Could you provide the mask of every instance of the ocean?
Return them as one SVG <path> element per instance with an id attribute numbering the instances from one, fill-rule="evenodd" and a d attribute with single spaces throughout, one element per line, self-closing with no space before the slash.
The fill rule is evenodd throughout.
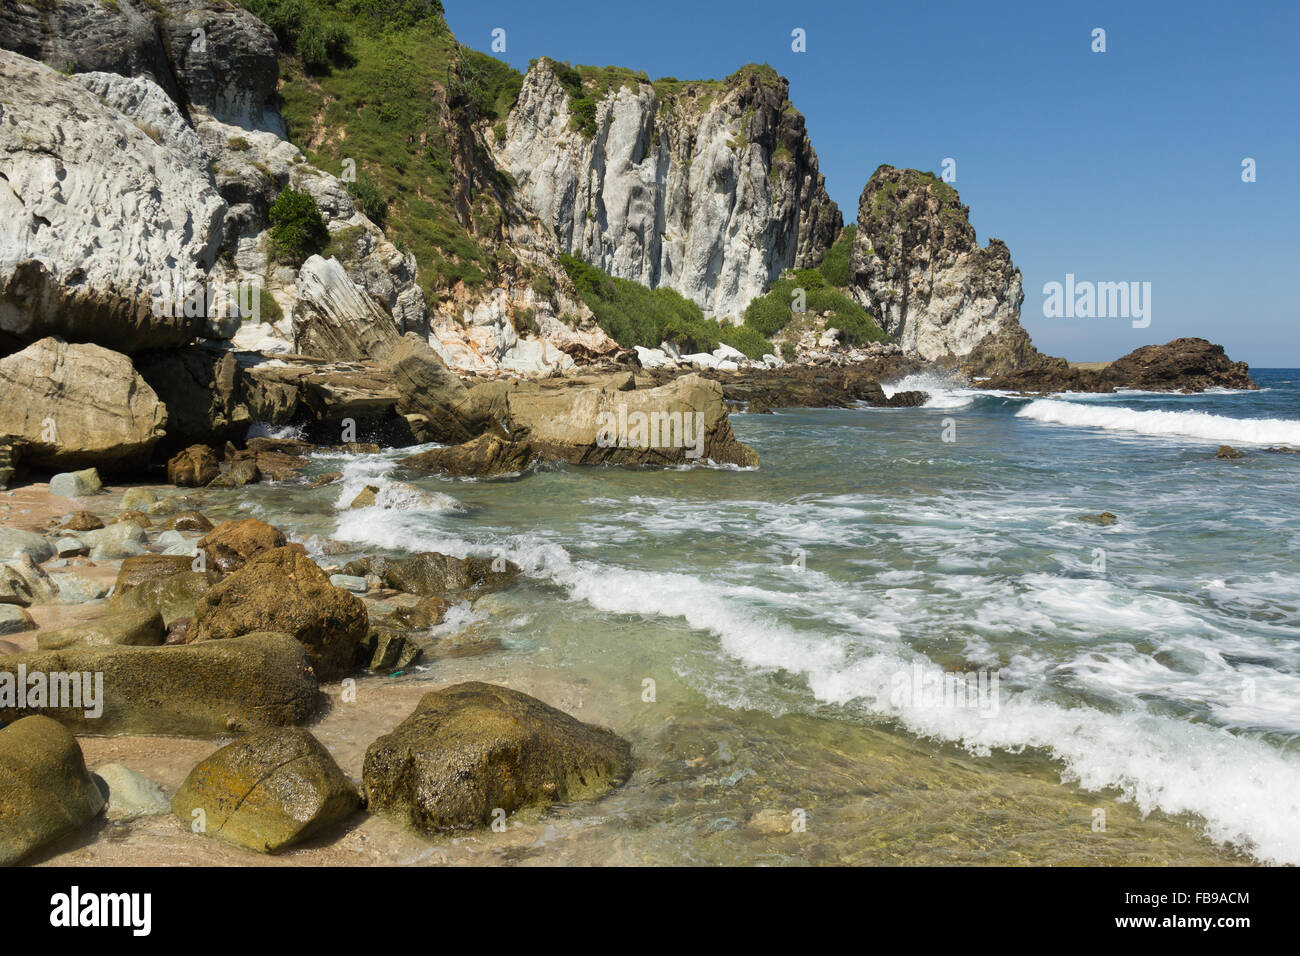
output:
<path id="1" fill-rule="evenodd" d="M 913 376 L 886 390 L 925 388 L 933 397 L 923 409 L 806 410 L 731 416 L 737 437 L 760 451 L 762 467 L 662 470 L 546 466 L 517 480 L 451 480 L 406 473 L 397 461 L 411 450 L 313 460 L 312 472 L 343 471 L 343 482 L 317 489 L 271 484 L 212 494 L 211 518 L 250 513 L 283 527 L 324 565 L 354 556 L 422 551 L 503 556 L 525 569 L 523 583 L 456 608 L 434 634 L 465 650 L 392 677 L 363 678 L 363 688 L 480 679 L 513 683 L 582 718 L 611 726 L 633 743 L 638 768 L 627 785 L 595 804 L 549 809 L 512 860 L 547 863 L 1300 863 L 1300 455 L 1264 451 L 1271 444 L 1300 448 L 1300 370 L 1254 369 L 1260 391 L 1019 397 Z M 321 731 L 327 745 L 361 746 L 390 728 L 355 720 Z M 350 501 L 367 483 L 381 487 L 378 506 L 349 511 Z M 1216 459 L 1220 443 L 1246 453 L 1240 460 Z"/>

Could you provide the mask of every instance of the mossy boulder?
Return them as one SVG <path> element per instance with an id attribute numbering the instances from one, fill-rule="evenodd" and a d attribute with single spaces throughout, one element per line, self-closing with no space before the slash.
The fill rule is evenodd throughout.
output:
<path id="1" fill-rule="evenodd" d="M 338 680 L 353 668 L 358 644 L 367 635 L 368 617 L 364 603 L 349 592 L 331 585 L 328 576 L 309 558 L 296 548 L 282 547 L 260 554 L 211 589 L 196 605 L 192 643 L 223 640 L 258 631 L 275 631 L 291 635 L 305 646 L 316 674 L 320 681 Z"/>
<path id="2" fill-rule="evenodd" d="M 466 682 L 424 695 L 414 712 L 390 733 L 379 738 L 368 749 L 364 760 L 363 783 L 370 811 L 426 832 L 472 828 L 489 824 L 495 809 L 509 814 L 525 806 L 598 797 L 623 782 L 632 767 L 630 745 L 613 732 L 584 723 L 519 691 L 480 682 Z"/>
<path id="3" fill-rule="evenodd" d="M 259 852 L 274 853 L 346 821 L 360 807 L 359 793 L 324 747 L 306 730 L 289 728 L 251 732 L 195 766 L 172 801 L 172 810 L 188 827 L 201 817 L 206 834 Z"/>
<path id="4" fill-rule="evenodd" d="M 0 866 L 17 862 L 34 850 L 86 825 L 104 809 L 105 800 L 86 767 L 81 749 L 70 732 L 54 720 L 39 714 L 23 718 L 0 730 Z"/>
<path id="5" fill-rule="evenodd" d="M 80 646 L 52 651 L 39 651 L 0 657 L 0 720 L 13 720 L 31 713 L 45 714 L 78 733 L 103 735 L 134 734 L 177 736 L 212 736 L 301 723 L 316 711 L 317 683 L 304 647 L 286 634 L 257 633 L 230 640 L 177 646 L 139 647 L 116 645 Z M 77 707 L 49 706 L 62 701 L 47 699 L 39 703 L 29 697 L 24 708 L 4 693 L 6 685 L 15 686 L 19 674 L 102 675 L 102 697 L 94 709 L 83 699 Z"/>
<path id="6" fill-rule="evenodd" d="M 119 645 L 124 646 L 157 646 L 163 643 L 165 632 L 163 617 L 154 609 L 134 609 L 105 614 L 89 622 L 61 629 L 43 632 L 37 635 L 37 647 L 42 650 L 58 650 L 76 646 Z"/>
<path id="7" fill-rule="evenodd" d="M 165 625 L 169 627 L 177 620 L 193 616 L 199 600 L 221 576 L 210 567 L 203 571 L 193 571 L 194 559 L 181 555 L 142 555 L 124 560 L 119 570 L 113 595 L 109 601 L 109 610 L 120 611 L 135 609 L 156 611 L 162 615 Z"/>

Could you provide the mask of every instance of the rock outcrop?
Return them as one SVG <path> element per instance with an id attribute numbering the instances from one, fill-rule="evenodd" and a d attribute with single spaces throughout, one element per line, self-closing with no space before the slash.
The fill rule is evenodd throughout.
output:
<path id="1" fill-rule="evenodd" d="M 165 407 L 125 356 L 93 344 L 72 344 L 47 337 L 0 361 L 0 434 L 27 466 L 58 470 L 93 466 L 104 473 L 142 467 L 163 435 L 167 420 Z"/>
<path id="2" fill-rule="evenodd" d="M 1100 368 L 1077 367 L 1060 358 L 1046 356 L 1024 368 L 993 377 L 980 384 L 984 387 L 1001 390 L 1035 392 L 1058 392 L 1063 391 L 1110 392 L 1121 387 L 1154 391 L 1200 391 L 1209 388 L 1254 389 L 1258 387 L 1250 377 L 1248 363 L 1230 360 L 1223 347 L 1201 338 L 1181 338 L 1161 345 L 1143 346 Z"/>
<path id="3" fill-rule="evenodd" d="M 788 100 L 788 82 L 767 67 L 748 66 L 722 82 L 649 82 L 622 70 L 607 87 L 590 78 L 579 99 L 596 100 L 588 129 L 574 108 L 575 72 L 542 58 L 530 70 L 495 151 L 497 163 L 516 180 L 515 198 L 554 238 L 560 251 L 575 255 L 613 275 L 653 287 L 670 286 L 716 316 L 736 316 L 786 268 L 815 266 L 837 235 L 843 218 L 826 193 L 803 118 Z"/>
<path id="4" fill-rule="evenodd" d="M 496 685 L 470 681 L 424 695 L 415 711 L 391 732 L 375 741 L 366 752 L 363 775 L 369 810 L 424 831 L 463 829 L 489 824 L 496 809 L 508 814 L 528 805 L 598 797 L 624 780 L 631 769 L 630 745 L 609 730 L 588 725 L 528 695 Z"/>
<path id="5" fill-rule="evenodd" d="M 1024 296 L 1020 271 L 1013 265 L 1006 244 L 993 238 L 981 249 L 969 220 L 969 207 L 962 204 L 956 190 L 933 174 L 881 165 L 863 189 L 858 210 L 858 227 L 850 262 L 853 296 L 906 351 L 926 360 L 961 364 L 976 374 L 1002 373 L 1028 364 L 1038 356 L 1018 319 Z"/>
<path id="6" fill-rule="evenodd" d="M 187 142 L 166 140 L 167 133 L 187 128 L 173 110 L 162 129 L 122 113 L 76 80 L 14 53 L 0 50 L 0 84 L 7 94 L 0 106 L 0 220 L 6 224 L 0 235 L 0 347 L 9 352 L 50 334 L 74 341 L 95 342 L 129 353 L 184 344 L 201 330 L 199 317 L 167 314 L 157 301 L 161 288 L 190 290 L 203 280 L 216 257 L 226 205 L 210 182 L 186 160 Z"/>
<path id="7" fill-rule="evenodd" d="M 273 32 L 252 14 L 235 5 L 201 0 L 61 0 L 57 3 L 6 4 L 5 16 L 0 21 L 0 47 L 46 63 L 55 70 L 79 73 L 95 71 L 150 78 L 182 109 L 205 108 L 226 122 L 283 133 L 284 127 L 272 105 L 278 76 L 278 45 Z"/>
<path id="8" fill-rule="evenodd" d="M 301 723 L 316 711 L 317 683 L 304 648 L 286 634 L 258 633 L 229 640 L 178 646 L 142 647 L 114 645 L 82 645 L 55 651 L 39 651 L 0 657 L 0 686 L 23 675 L 67 675 L 83 691 L 87 677 L 102 678 L 102 694 L 97 702 L 80 697 L 76 706 L 66 706 L 67 696 L 55 701 L 48 688 L 44 699 L 36 700 L 29 689 L 24 707 L 0 695 L 0 719 L 11 720 L 33 713 L 49 716 L 77 733 L 104 735 L 141 734 L 207 737 Z"/>

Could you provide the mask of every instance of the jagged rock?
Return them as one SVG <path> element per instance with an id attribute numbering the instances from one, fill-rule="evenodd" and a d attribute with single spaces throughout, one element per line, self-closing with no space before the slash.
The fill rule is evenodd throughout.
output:
<path id="1" fill-rule="evenodd" d="M 1004 242 L 994 239 L 981 249 L 969 220 L 969 207 L 962 204 L 956 190 L 933 174 L 881 165 L 872 176 L 860 196 L 858 226 L 851 257 L 852 293 L 857 300 L 904 349 L 927 360 L 961 360 L 979 374 L 1002 373 L 1027 364 L 1038 356 L 1018 320 L 1024 296 L 1021 277 Z"/>
<path id="2" fill-rule="evenodd" d="M 1218 447 L 1215 458 L 1222 460 L 1227 460 L 1240 459 L 1246 457 L 1244 453 L 1228 445 L 1222 445 Z"/>
<path id="3" fill-rule="evenodd" d="M 594 137 L 570 129 L 570 99 L 551 61 L 541 58 L 530 69 L 506 125 L 506 138 L 496 145 L 496 160 L 519 183 L 514 195 L 553 237 L 561 250 L 583 258 L 612 275 L 654 287 L 670 286 L 716 315 L 737 315 L 786 268 L 816 266 L 839 232 L 843 217 L 828 196 L 801 116 L 788 101 L 788 82 L 766 67 L 747 67 L 720 83 L 688 83 L 661 98 L 650 83 L 630 79 L 607 94 L 596 106 Z"/>
<path id="4" fill-rule="evenodd" d="M 377 739 L 366 751 L 363 778 L 369 810 L 426 832 L 486 826 L 497 808 L 509 814 L 533 804 L 596 798 L 622 782 L 631 770 L 631 746 L 611 731 L 586 724 L 519 691 L 472 681 L 425 694 L 414 712 L 390 733 Z"/>
<path id="5" fill-rule="evenodd" d="M 528 442 L 542 458 L 580 464 L 676 465 L 693 462 L 758 466 L 758 453 L 734 438 L 723 398 L 723 388 L 716 382 L 691 373 L 657 388 L 628 392 L 592 386 L 542 388 L 531 382 L 507 392 L 507 427 L 514 438 Z"/>
<path id="6" fill-rule="evenodd" d="M 34 850 L 84 826 L 102 811 L 105 800 L 88 772 L 81 749 L 70 732 L 48 717 L 33 715 L 16 720 L 12 725 L 0 729 L 0 865 L 9 865 L 19 861 Z"/>
<path id="7" fill-rule="evenodd" d="M 0 686 L 22 666 L 26 673 L 103 674 L 102 713 L 87 715 L 87 707 L 56 707 L 34 704 L 29 694 L 25 712 L 0 698 L 0 718 L 12 718 L 24 713 L 43 713 L 80 734 L 146 734 L 208 737 L 303 722 L 315 712 L 318 686 L 304 648 L 286 634 L 258 633 L 227 640 L 179 646 L 141 647 L 111 645 L 74 647 L 57 651 L 40 651 L 0 657 Z"/>
<path id="8" fill-rule="evenodd" d="M 172 810 L 187 826 L 193 822 L 195 809 L 203 812 L 206 834 L 260 852 L 275 853 L 343 822 L 357 810 L 360 802 L 357 791 L 325 748 L 306 730 L 291 728 L 253 732 L 226 746 L 194 767 L 172 801 Z"/>
<path id="9" fill-rule="evenodd" d="M 357 646 L 367 632 L 368 618 L 364 603 L 350 593 L 330 585 L 327 575 L 305 554 L 292 548 L 276 548 L 253 558 L 205 594 L 196 607 L 193 643 L 230 639 L 250 632 L 272 630 L 289 634 L 306 646 L 316 676 L 323 681 L 335 681 L 346 675 L 354 661 Z"/>
<path id="10" fill-rule="evenodd" d="M 980 382 L 983 388 L 1004 390 L 1052 392 L 1066 391 L 1111 392 L 1121 387 L 1155 391 L 1201 391 L 1209 388 L 1254 389 L 1258 387 L 1250 377 L 1248 364 L 1228 359 L 1223 348 L 1201 338 L 1180 338 L 1161 345 L 1142 346 L 1101 368 L 1077 368 L 1060 358 L 1044 357 L 1024 368 Z"/>
<path id="11" fill-rule="evenodd" d="M 190 290 L 203 279 L 216 257 L 225 205 L 205 175 L 186 164 L 182 150 L 164 140 L 163 132 L 116 110 L 74 79 L 12 52 L 0 51 L 0 84 L 8 94 L 0 112 L 0 219 L 7 227 L 0 235 L 0 348 L 10 351 L 53 334 L 77 342 L 97 342 L 128 353 L 185 344 L 201 329 L 201 319 L 156 306 L 161 282 L 173 289 Z"/>
<path id="12" fill-rule="evenodd" d="M 378 572 L 387 587 L 417 595 L 438 595 L 471 590 L 495 590 L 509 585 L 519 574 L 519 566 L 503 559 L 459 558 L 435 552 L 427 552 L 398 560 L 385 562 Z"/>
<path id="13" fill-rule="evenodd" d="M 403 459 L 400 463 L 414 469 L 459 477 L 488 477 L 525 472 L 536 455 L 528 442 L 504 440 L 492 434 L 484 434 L 473 440 L 457 445 L 434 449 Z"/>
<path id="14" fill-rule="evenodd" d="M 465 404 L 468 398 L 468 390 L 423 338 L 408 333 L 386 354 L 385 363 L 399 396 L 396 409 L 399 414 L 419 414 L 425 416 L 436 441 L 460 442 L 473 437 L 486 424 L 466 416 Z"/>
<path id="15" fill-rule="evenodd" d="M 139 372 L 168 410 L 166 433 L 160 444 L 160 450 L 171 453 L 195 444 L 220 445 L 243 437 L 252 420 L 244 395 L 244 378 L 234 353 L 195 346 L 144 356 L 138 363 Z"/>
<path id="16" fill-rule="evenodd" d="M 245 520 L 224 522 L 200 540 L 197 545 L 208 556 L 208 560 L 223 572 L 228 573 L 239 569 L 249 560 L 264 552 L 284 547 L 287 541 L 283 533 L 274 527 L 257 519 L 250 518 Z"/>
<path id="17" fill-rule="evenodd" d="M 151 78 L 176 104 L 206 108 L 229 122 L 284 134 L 283 124 L 273 106 L 278 69 L 278 46 L 273 32 L 250 13 L 238 7 L 200 0 L 114 0 L 111 4 L 96 0 L 60 0 L 58 4 L 9 7 L 0 23 L 0 46 L 43 61 L 56 70 L 100 71 Z M 202 29 L 202 44 L 193 31 Z"/>
<path id="18" fill-rule="evenodd" d="M 406 635 L 403 631 L 387 627 L 372 627 L 358 649 L 358 662 L 367 669 L 381 674 L 405 669 L 420 661 L 423 656 L 423 649 Z"/>
<path id="19" fill-rule="evenodd" d="M 35 604 L 46 604 L 55 601 L 58 596 L 58 589 L 49 576 L 34 560 L 30 553 L 23 552 L 17 555 L 16 559 L 0 566 L 0 604 L 10 604 L 26 607 Z"/>
<path id="20" fill-rule="evenodd" d="M 151 610 L 129 610 L 103 615 L 90 622 L 56 630 L 42 631 L 37 638 L 37 647 L 42 650 L 60 650 L 76 646 L 106 645 L 157 646 L 163 642 L 164 632 L 163 619 L 158 612 Z"/>
<path id="21" fill-rule="evenodd" d="M 127 357 L 94 344 L 71 344 L 47 337 L 0 361 L 0 434 L 9 435 L 26 465 L 54 470 L 94 466 L 101 472 L 143 467 L 164 430 L 167 412 L 147 383 L 136 373 Z"/>
<path id="22" fill-rule="evenodd" d="M 295 350 L 300 354 L 325 358 L 335 361 L 360 361 L 370 359 L 383 360 L 401 340 L 402 335 L 393 320 L 361 289 L 354 283 L 337 260 L 313 255 L 303 265 L 298 278 L 298 299 L 293 318 Z"/>
<path id="23" fill-rule="evenodd" d="M 143 76 L 124 76 L 114 72 L 77 72 L 73 78 L 104 103 L 129 119 L 178 156 L 182 163 L 203 179 L 207 179 L 209 157 L 198 135 L 178 106 L 154 80 Z"/>
<path id="24" fill-rule="evenodd" d="M 221 473 L 218 460 L 212 449 L 205 445 L 193 445 L 179 453 L 167 462 L 167 477 L 172 484 L 183 487 L 202 487 L 208 484 Z"/>
<path id="25" fill-rule="evenodd" d="M 378 486 L 369 485 L 356 495 L 350 505 L 350 509 L 356 509 L 373 506 L 376 502 L 376 496 L 380 489 Z"/>
<path id="26" fill-rule="evenodd" d="M 109 822 L 123 823 L 149 816 L 170 813 L 170 804 L 160 786 L 145 776 L 118 763 L 111 763 L 97 768 L 94 773 L 107 789 L 107 805 L 105 816 Z"/>

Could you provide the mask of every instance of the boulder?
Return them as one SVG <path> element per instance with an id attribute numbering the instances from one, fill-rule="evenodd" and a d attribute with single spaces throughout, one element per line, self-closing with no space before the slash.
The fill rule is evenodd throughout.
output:
<path id="1" fill-rule="evenodd" d="M 410 607 L 399 607 L 390 614 L 388 619 L 402 627 L 413 630 L 428 630 L 442 623 L 445 619 L 449 604 L 443 597 L 431 595 L 421 599 L 418 603 Z"/>
<path id="2" fill-rule="evenodd" d="M 368 617 L 364 603 L 352 594 L 331 585 L 325 573 L 301 551 L 288 547 L 274 549 L 255 557 L 210 590 L 196 605 L 193 643 L 226 640 L 249 632 L 272 630 L 291 635 L 306 647 L 317 678 L 322 681 L 335 681 L 346 675 L 354 664 L 357 646 L 367 633 Z"/>
<path id="3" fill-rule="evenodd" d="M 252 518 L 242 520 L 224 522 L 198 541 L 198 546 L 207 556 L 208 560 L 224 573 L 239 569 L 250 559 L 264 552 L 286 546 L 287 540 L 282 532 L 265 522 Z"/>
<path id="4" fill-rule="evenodd" d="M 156 491 L 151 488 L 139 486 L 134 486 L 126 489 L 123 493 L 120 505 L 123 512 L 138 511 L 142 512 L 155 502 L 158 498 Z"/>
<path id="5" fill-rule="evenodd" d="M 171 458 L 167 465 L 167 473 L 168 481 L 175 485 L 185 487 L 201 487 L 207 485 L 220 474 L 219 462 L 213 450 L 206 445 L 191 445 Z"/>
<path id="6" fill-rule="evenodd" d="M 102 784 L 101 790 L 107 789 L 107 805 L 105 816 L 110 823 L 122 823 L 148 816 L 170 813 L 170 805 L 161 787 L 149 778 L 118 763 L 110 763 L 98 768 L 94 774 Z"/>
<path id="7" fill-rule="evenodd" d="M 629 391 L 591 386 L 544 388 L 535 384 L 510 391 L 507 396 L 508 430 L 516 439 L 528 441 L 542 458 L 578 464 L 614 464 L 668 466 L 710 461 L 749 467 L 758 466 L 758 453 L 735 439 L 729 422 L 721 384 L 691 373 L 656 388 Z"/>
<path id="8" fill-rule="evenodd" d="M 0 636 L 26 632 L 37 629 L 35 621 L 24 608 L 13 604 L 0 603 Z"/>
<path id="9" fill-rule="evenodd" d="M 0 604 L 10 604 L 26 607 L 35 604 L 44 604 L 53 602 L 58 596 L 58 589 L 47 573 L 35 563 L 29 554 L 22 554 L 17 559 L 0 566 Z"/>
<path id="10" fill-rule="evenodd" d="M 77 646 L 115 645 L 148 647 L 162 645 L 164 634 L 163 619 L 158 612 L 150 610 L 128 610 L 102 615 L 89 622 L 57 630 L 43 631 L 37 636 L 37 647 L 42 650 L 59 650 Z"/>
<path id="11" fill-rule="evenodd" d="M 98 472 L 94 467 L 79 471 L 56 474 L 50 479 L 49 488 L 51 494 L 69 498 L 81 497 L 96 494 L 101 490 L 102 486 Z"/>
<path id="12" fill-rule="evenodd" d="M 78 539 L 70 536 L 64 536 L 55 540 L 55 550 L 57 557 L 62 558 L 85 555 L 89 552 L 89 548 Z"/>
<path id="13" fill-rule="evenodd" d="M 50 559 L 55 553 L 54 547 L 45 537 L 37 533 L 9 527 L 0 527 L 0 560 L 15 559 L 27 556 L 39 563 Z"/>
<path id="14" fill-rule="evenodd" d="M 97 530 L 104 527 L 104 521 L 92 513 L 82 510 L 67 517 L 60 526 L 61 529 L 71 531 L 84 531 Z"/>
<path id="15" fill-rule="evenodd" d="M 303 646 L 285 634 L 257 633 L 229 640 L 177 646 L 141 647 L 114 645 L 88 645 L 0 657 L 0 719 L 11 719 L 33 712 L 46 714 L 78 733 L 107 735 L 140 734 L 208 737 L 304 722 L 316 711 L 318 686 Z M 34 700 L 30 691 L 24 709 L 5 696 L 5 686 L 15 684 L 20 673 L 29 677 L 37 673 L 102 676 L 102 699 L 70 707 L 51 706 L 68 700 Z"/>
<path id="16" fill-rule="evenodd" d="M 117 521 L 103 529 L 82 533 L 81 540 L 90 547 L 90 556 L 92 560 L 116 560 L 139 555 L 145 553 L 146 537 L 144 528 L 132 521 Z"/>
<path id="17" fill-rule="evenodd" d="M 469 412 L 468 391 L 457 375 L 452 372 L 424 338 L 408 333 L 386 354 L 385 363 L 399 397 L 395 410 L 402 415 L 421 415 L 425 417 L 426 440 L 459 443 L 474 437 L 487 426 L 487 422 L 474 418 Z"/>
<path id="18" fill-rule="evenodd" d="M 191 510 L 175 514 L 164 524 L 164 528 L 169 531 L 206 533 L 214 529 L 212 522 L 201 513 Z"/>
<path id="19" fill-rule="evenodd" d="M 187 556 L 145 555 L 126 559 L 121 565 L 108 606 L 113 611 L 137 609 L 153 611 L 162 615 L 165 624 L 170 628 L 179 619 L 193 617 L 198 601 L 221 576 L 213 567 L 197 572 L 193 567 L 194 561 Z"/>
<path id="20" fill-rule="evenodd" d="M 27 716 L 0 730 L 0 865 L 9 865 L 19 861 L 34 850 L 82 827 L 95 818 L 104 807 L 105 800 L 87 770 L 81 750 L 71 733 L 56 722 L 44 716 Z"/>
<path id="21" fill-rule="evenodd" d="M 488 432 L 468 442 L 430 450 L 402 459 L 401 464 L 414 469 L 457 477 L 473 477 L 480 478 L 523 473 L 528 469 L 535 456 L 532 446 L 527 441 L 508 441 Z"/>
<path id="22" fill-rule="evenodd" d="M 473 590 L 489 591 L 507 586 L 518 576 L 520 568 L 507 560 L 470 557 L 458 558 L 435 552 L 428 552 L 395 561 L 386 562 L 383 570 L 378 572 L 386 586 L 416 595 L 436 595 Z"/>
<path id="23" fill-rule="evenodd" d="M 201 810 L 206 834 L 258 852 L 275 853 L 345 822 L 359 808 L 359 795 L 327 750 L 306 730 L 288 728 L 253 732 L 222 748 L 193 768 L 171 803 L 173 812 L 189 827 L 197 817 L 195 810 Z"/>
<path id="24" fill-rule="evenodd" d="M 371 628 L 359 648 L 358 663 L 369 670 L 380 673 L 386 673 L 402 670 L 420 661 L 423 656 L 423 649 L 402 630 L 389 627 L 379 626 Z"/>
<path id="25" fill-rule="evenodd" d="M 75 573 L 61 573 L 51 579 L 58 590 L 57 604 L 66 605 L 77 605 L 102 598 L 107 594 L 109 587 L 102 579 L 94 579 Z"/>
<path id="26" fill-rule="evenodd" d="M 183 143 L 165 138 L 169 130 L 183 130 L 187 124 L 174 106 L 161 126 L 119 110 L 75 79 L 17 54 L 0 50 L 0 86 L 6 90 L 4 121 L 0 126 L 0 154 L 5 156 L 5 187 L 0 189 L 0 218 L 7 226 L 0 236 L 0 345 L 10 350 L 54 335 L 71 342 L 93 342 L 129 353 L 183 346 L 202 328 L 202 319 L 175 310 L 175 290 L 191 290 L 216 260 L 225 205 L 205 171 L 188 164 Z M 83 409 L 101 411 L 110 398 L 101 393 Z"/>
<path id="27" fill-rule="evenodd" d="M 164 431 L 166 410 L 146 382 L 135 371 L 128 357 L 96 345 L 69 343 L 47 337 L 0 361 L 0 435 L 9 435 L 24 464 L 32 468 L 59 469 L 95 466 L 101 471 L 122 471 L 143 467 Z M 4 307 L 0 303 L 0 325 Z"/>
<path id="28" fill-rule="evenodd" d="M 425 694 L 410 717 L 369 746 L 364 760 L 363 783 L 370 811 L 427 832 L 487 826 L 497 808 L 510 813 L 528 805 L 597 797 L 623 781 L 631 770 L 631 746 L 609 730 L 588 725 L 521 692 L 480 682 L 468 682 Z"/>

